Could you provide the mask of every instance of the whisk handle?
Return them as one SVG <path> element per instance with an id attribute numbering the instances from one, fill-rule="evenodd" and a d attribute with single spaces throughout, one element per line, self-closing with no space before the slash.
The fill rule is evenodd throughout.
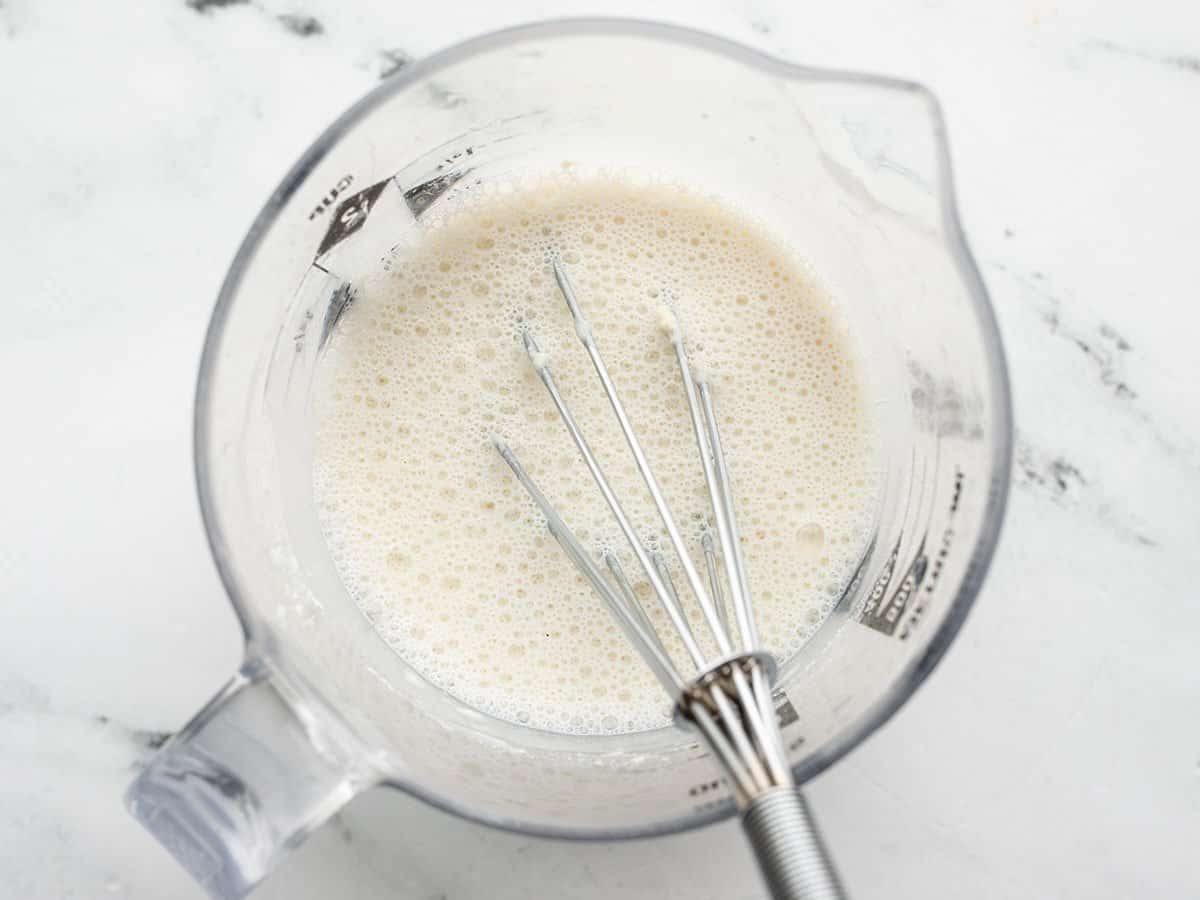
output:
<path id="1" fill-rule="evenodd" d="M 743 814 L 743 826 L 756 855 L 758 863 L 773 900 L 846 900 L 846 895 L 803 796 L 796 788 L 776 787 L 755 797 Z"/>

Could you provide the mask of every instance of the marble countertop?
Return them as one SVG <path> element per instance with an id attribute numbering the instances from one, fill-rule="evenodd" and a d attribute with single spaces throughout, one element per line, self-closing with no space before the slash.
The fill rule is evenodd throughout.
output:
<path id="1" fill-rule="evenodd" d="M 1200 353 L 1200 5 L 1172 0 L 1018 0 L 1014 3 L 860 0 L 807 6 L 775 0 L 673 0 L 653 8 L 656 17 L 718 32 L 800 62 L 898 74 L 928 83 L 945 104 L 966 229 L 998 312 L 1014 380 L 1018 451 L 1006 531 L 978 606 L 938 672 L 888 725 L 811 786 L 810 795 L 855 898 L 1183 898 L 1200 896 L 1200 591 Z M 220 279 L 247 225 L 282 173 L 326 123 L 395 66 L 474 33 L 533 18 L 597 12 L 578 2 L 460 0 L 449 14 L 427 5 L 319 0 L 0 1 L 0 256 L 5 276 L 0 368 L 5 426 L 0 460 L 0 898 L 193 898 L 202 894 L 124 810 L 119 797 L 138 765 L 236 669 L 240 638 L 208 554 L 193 493 L 190 447 L 193 381 L 205 325 Z M 565 844 L 496 833 L 437 813 L 390 791 L 363 795 L 291 858 L 257 896 L 508 900 L 527 897 L 761 898 L 735 825 L 660 840 L 606 845 Z M 613 0 L 605 14 L 645 15 L 646 4 Z"/>

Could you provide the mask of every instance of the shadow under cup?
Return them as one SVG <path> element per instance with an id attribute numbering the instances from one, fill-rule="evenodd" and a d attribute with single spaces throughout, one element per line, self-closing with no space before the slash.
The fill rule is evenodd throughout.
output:
<path id="1" fill-rule="evenodd" d="M 471 818 L 522 831 L 593 839 L 682 830 L 732 813 L 732 798 L 706 748 L 682 729 L 589 738 L 536 731 L 483 715 L 428 684 L 385 644 L 349 597 L 330 559 L 312 503 L 310 388 L 326 342 L 361 280 L 438 205 L 521 174 L 575 166 L 661 173 L 734 201 L 807 259 L 854 333 L 878 412 L 884 477 L 874 534 L 857 576 L 811 642 L 780 670 L 776 698 L 789 758 L 801 783 L 861 741 L 906 699 L 947 647 L 975 595 L 995 543 L 1005 498 L 1011 443 L 1008 386 L 992 313 L 956 222 L 941 115 L 930 93 L 910 83 L 797 68 L 721 40 L 664 26 L 609 21 L 530 26 L 478 39 L 403 69 L 336 122 L 293 169 L 254 224 L 224 284 L 207 340 L 198 394 L 196 450 L 201 500 L 214 554 L 246 634 L 248 662 L 232 683 L 155 759 L 129 792 L 133 812 L 218 896 L 239 896 L 266 872 L 282 852 L 367 785 L 388 783 Z"/>

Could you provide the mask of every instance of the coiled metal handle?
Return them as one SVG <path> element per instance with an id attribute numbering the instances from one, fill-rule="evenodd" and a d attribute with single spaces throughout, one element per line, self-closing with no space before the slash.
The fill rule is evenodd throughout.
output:
<path id="1" fill-rule="evenodd" d="M 773 900 L 847 900 L 844 891 L 802 794 L 794 788 L 779 787 L 768 790 L 753 799 L 743 815 L 743 825 L 755 853 L 760 868 Z"/>

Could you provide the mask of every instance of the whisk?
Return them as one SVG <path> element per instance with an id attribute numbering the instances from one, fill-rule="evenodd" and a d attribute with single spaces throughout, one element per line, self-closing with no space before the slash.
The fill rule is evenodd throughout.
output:
<path id="1" fill-rule="evenodd" d="M 529 358 L 690 661 L 693 669 L 685 677 L 667 652 L 614 552 L 602 553 L 604 572 L 526 471 L 510 447 L 496 434 L 491 442 L 545 518 L 548 529 L 573 565 L 607 606 L 628 639 L 673 700 L 677 719 L 698 729 L 733 787 L 747 835 L 774 900 L 834 900 L 845 895 L 804 799 L 796 787 L 786 757 L 769 684 L 776 664 L 759 644 L 734 506 L 729 471 L 714 410 L 713 388 L 705 375 L 692 367 L 678 321 L 664 307 L 659 323 L 673 346 L 711 506 L 712 522 L 699 539 L 706 576 L 702 577 L 643 450 L 563 265 L 553 260 L 554 276 L 574 322 L 575 332 L 587 352 L 663 526 L 664 531 L 717 650 L 715 656 L 705 652 L 690 625 L 663 552 L 645 547 L 559 390 L 548 359 L 531 330 L 523 331 L 523 342 Z M 734 616 L 730 623 L 725 598 Z"/>

